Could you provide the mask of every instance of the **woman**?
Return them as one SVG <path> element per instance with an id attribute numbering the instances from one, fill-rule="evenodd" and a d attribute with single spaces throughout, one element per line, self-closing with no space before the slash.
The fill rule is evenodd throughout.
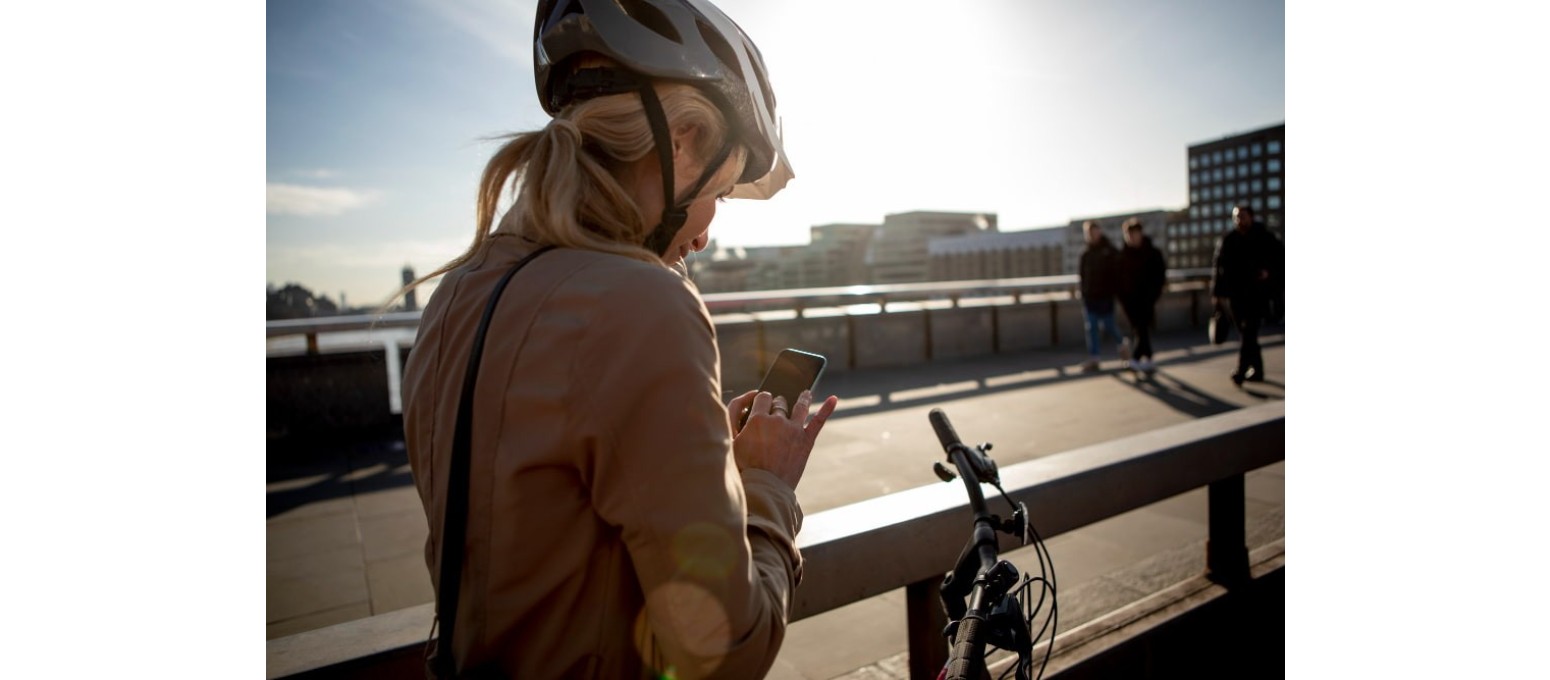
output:
<path id="1" fill-rule="evenodd" d="M 802 561 L 793 541 L 803 518 L 794 493 L 816 437 L 838 401 L 830 396 L 811 415 L 811 393 L 788 405 L 765 393 L 746 393 L 722 405 L 714 328 L 694 286 L 678 270 L 688 252 L 703 249 L 719 197 L 771 195 L 790 177 L 774 122 L 774 103 L 757 49 L 733 22 L 702 0 L 540 2 L 535 27 L 535 76 L 540 99 L 554 119 L 543 130 L 515 135 L 490 159 L 479 186 L 476 237 L 468 251 L 428 277 L 446 275 L 425 310 L 404 377 L 404 418 L 409 458 L 431 531 L 425 556 L 437 589 L 440 638 L 432 667 L 438 674 L 486 674 L 519 677 L 760 677 L 768 670 L 780 645 Z M 491 309 L 471 392 L 464 389 L 485 308 Z M 456 462 L 459 408 L 467 403 L 466 470 Z M 515 204 L 491 231 L 501 191 L 514 184 Z M 735 415 L 752 412 L 739 431 Z"/>

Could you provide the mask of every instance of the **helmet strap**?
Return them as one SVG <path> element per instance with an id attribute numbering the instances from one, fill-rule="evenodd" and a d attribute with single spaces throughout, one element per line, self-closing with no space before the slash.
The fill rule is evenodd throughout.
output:
<path id="1" fill-rule="evenodd" d="M 664 199 L 661 221 L 648 235 L 643 246 L 660 257 L 664 255 L 687 220 L 687 210 L 689 203 L 704 187 L 725 162 L 732 149 L 730 139 L 724 141 L 717 155 L 704 171 L 681 203 L 676 200 L 674 189 L 673 145 L 665 114 L 655 90 L 649 82 L 643 82 L 638 91 L 653 135 L 661 169 Z"/>

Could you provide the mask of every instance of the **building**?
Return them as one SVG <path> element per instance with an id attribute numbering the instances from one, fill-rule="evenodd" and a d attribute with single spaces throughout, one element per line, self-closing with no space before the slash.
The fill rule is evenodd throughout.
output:
<path id="1" fill-rule="evenodd" d="M 936 238 L 997 231 L 996 215 L 991 213 L 973 213 L 917 211 L 887 215 L 871 240 L 865 256 L 865 263 L 870 273 L 870 283 L 882 284 L 930 281 L 928 245 L 931 239 Z"/>
<path id="2" fill-rule="evenodd" d="M 410 289 L 404 294 L 403 303 L 403 311 L 417 311 L 418 309 L 416 294 L 414 289 Z M 406 287 L 414 281 L 416 277 L 412 268 L 406 264 L 401 273 L 403 285 Z"/>
<path id="3" fill-rule="evenodd" d="M 810 227 L 811 243 L 800 257 L 801 279 L 806 287 L 824 287 L 867 284 L 869 277 L 865 262 L 867 250 L 879 225 L 874 224 L 837 223 Z"/>
<path id="4" fill-rule="evenodd" d="M 1284 240 L 1284 124 L 1192 145 L 1187 148 L 1190 203 L 1187 218 L 1169 227 L 1169 247 L 1164 250 L 1172 267 L 1211 267 L 1214 251 L 1223 233 L 1232 228 L 1231 213 L 1235 203 L 1249 203 L 1257 218 Z"/>
<path id="5" fill-rule="evenodd" d="M 1153 245 L 1165 254 L 1169 268 L 1184 267 L 1171 256 L 1167 245 L 1169 241 L 1169 221 L 1181 211 L 1156 210 L 1083 218 L 1072 220 L 1065 229 L 1065 259 L 1064 274 L 1079 274 L 1080 257 L 1086 247 L 1084 225 L 1089 220 L 1098 222 L 1103 232 L 1116 248 L 1123 248 L 1124 242 L 1122 224 L 1132 218 L 1140 219 L 1145 234 L 1151 238 Z"/>
<path id="6" fill-rule="evenodd" d="M 1013 232 L 980 233 L 953 237 L 932 238 L 928 243 L 929 281 L 992 279 L 1057 275 L 1063 273 L 1065 242 L 1065 227 L 1053 227 Z"/>

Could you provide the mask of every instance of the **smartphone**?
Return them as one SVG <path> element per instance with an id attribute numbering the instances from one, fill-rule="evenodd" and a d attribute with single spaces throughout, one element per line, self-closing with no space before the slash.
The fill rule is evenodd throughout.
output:
<path id="1" fill-rule="evenodd" d="M 788 408 L 793 408 L 801 392 L 814 389 L 826 365 L 826 357 L 817 354 L 788 348 L 780 352 L 763 379 L 758 389 L 783 397 Z M 739 423 L 739 428 L 746 423 L 748 415 L 745 411 Z"/>

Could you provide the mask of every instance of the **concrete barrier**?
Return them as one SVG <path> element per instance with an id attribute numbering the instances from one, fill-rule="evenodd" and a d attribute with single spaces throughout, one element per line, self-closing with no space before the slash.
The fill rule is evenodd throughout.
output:
<path id="1" fill-rule="evenodd" d="M 720 352 L 722 388 L 727 397 L 755 388 L 780 349 L 790 347 L 821 353 L 829 359 L 828 372 L 913 365 L 929 361 L 949 361 L 993 354 L 1057 348 L 1079 348 L 1086 345 L 1081 300 L 1058 294 L 1023 297 L 1021 303 L 1008 296 L 1004 303 L 949 308 L 937 301 L 930 310 L 915 302 L 889 306 L 890 312 L 847 314 L 826 310 L 800 317 L 771 314 L 720 314 L 714 319 Z M 268 359 L 268 430 L 277 434 L 389 426 L 397 409 L 392 397 L 402 370 L 389 370 L 384 350 L 351 350 L 303 355 L 271 355 Z M 1157 303 L 1156 330 L 1163 332 L 1198 330 L 1203 338 L 1210 314 L 1209 294 L 1203 281 L 1173 286 Z M 398 352 L 399 368 L 412 348 L 405 346 Z M 1117 319 L 1124 330 L 1129 321 L 1119 312 Z"/>
<path id="2" fill-rule="evenodd" d="M 912 365 L 928 361 L 926 321 L 926 312 L 918 310 L 852 316 L 852 327 L 857 351 L 852 365 L 857 368 L 876 368 Z"/>
<path id="3" fill-rule="evenodd" d="M 1037 302 L 1000 306 L 993 308 L 997 315 L 997 341 L 1000 353 L 1012 353 L 1052 347 L 1054 304 L 1048 301 Z"/>
<path id="4" fill-rule="evenodd" d="M 931 360 L 948 360 L 993 354 L 995 350 L 995 308 L 987 306 L 928 310 L 929 330 L 929 351 Z"/>

